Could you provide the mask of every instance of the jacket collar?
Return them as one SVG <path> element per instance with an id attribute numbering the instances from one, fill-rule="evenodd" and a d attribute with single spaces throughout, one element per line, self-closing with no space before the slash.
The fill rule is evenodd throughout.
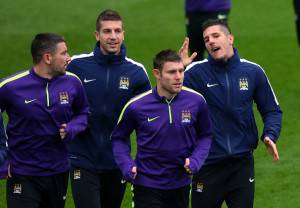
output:
<path id="1" fill-rule="evenodd" d="M 209 54 L 208 58 L 208 62 L 215 67 L 216 67 L 217 70 L 231 69 L 239 63 L 240 63 L 240 58 L 238 52 L 236 48 L 234 48 L 234 54 L 227 62 L 219 61 L 214 60 Z"/>
<path id="2" fill-rule="evenodd" d="M 103 54 L 100 48 L 100 44 L 101 43 L 97 42 L 95 47 L 94 50 L 94 56 L 97 63 L 102 64 L 118 64 L 122 63 L 125 59 L 126 53 L 126 48 L 124 44 L 121 45 L 121 49 L 120 54 L 116 55 L 107 55 Z"/>
<path id="3" fill-rule="evenodd" d="M 174 98 L 169 101 L 167 99 L 165 96 L 160 96 L 157 91 L 157 86 L 153 88 L 152 91 L 155 98 L 160 101 L 164 103 L 169 103 L 167 102 L 171 103 L 175 101 L 181 93 L 180 91 L 177 95 L 176 94 Z"/>

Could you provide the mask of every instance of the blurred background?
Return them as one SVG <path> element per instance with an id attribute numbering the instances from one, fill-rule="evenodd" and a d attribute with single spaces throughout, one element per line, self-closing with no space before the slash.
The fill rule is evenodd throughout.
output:
<path id="1" fill-rule="evenodd" d="M 168 48 L 178 50 L 186 34 L 185 29 L 184 0 L 174 0 L 170 1 L 154 0 L 87 0 L 83 1 L 61 0 L 42 1 L 38 0 L 25 1 L 19 0 L 0 2 L 0 78 L 1 78 L 32 67 L 30 48 L 31 41 L 36 33 L 45 32 L 54 32 L 65 36 L 70 55 L 89 52 L 93 49 L 95 42 L 94 34 L 96 17 L 104 9 L 111 8 L 119 11 L 123 18 L 125 27 L 125 43 L 127 47 L 127 56 L 145 65 L 153 84 L 152 67 L 152 58 L 158 51 Z M 263 67 L 268 76 L 283 111 L 283 129 L 277 145 L 280 153 L 280 161 L 275 163 L 267 153 L 265 147 L 261 142 L 255 153 L 256 165 L 256 179 L 255 208 L 289 208 L 300 207 L 300 146 L 299 142 L 300 116 L 300 75 L 300 49 L 297 43 L 295 25 L 295 17 L 292 5 L 292 0 L 281 1 L 260 0 L 244 1 L 232 0 L 232 7 L 229 17 L 229 24 L 235 37 L 235 45 L 238 49 L 241 57 L 257 63 Z M 6 208 L 5 191 L 5 181 L 0 181 L 0 208 Z M 131 207 L 131 196 L 129 185 L 122 207 Z M 71 194 L 69 190 L 66 207 L 74 207 Z M 258 118 L 259 129 L 261 129 L 261 122 Z"/>

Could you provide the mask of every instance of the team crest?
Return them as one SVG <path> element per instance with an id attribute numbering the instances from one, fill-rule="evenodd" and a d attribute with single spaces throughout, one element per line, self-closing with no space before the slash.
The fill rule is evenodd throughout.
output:
<path id="1" fill-rule="evenodd" d="M 69 99 L 68 92 L 64 91 L 66 92 L 61 92 L 59 93 L 60 99 L 60 104 L 68 104 L 69 103 Z"/>
<path id="2" fill-rule="evenodd" d="M 189 110 L 183 110 L 181 113 L 181 122 L 184 123 L 190 123 L 191 121 L 191 114 Z"/>
<path id="3" fill-rule="evenodd" d="M 76 180 L 80 179 L 81 177 L 81 173 L 79 169 L 75 169 L 73 175 L 73 179 Z"/>
<path id="4" fill-rule="evenodd" d="M 14 184 L 13 187 L 13 193 L 16 194 L 21 194 L 22 192 L 22 184 Z"/>
<path id="5" fill-rule="evenodd" d="M 196 192 L 203 192 L 204 185 L 203 184 L 203 183 L 198 182 L 196 186 Z"/>
<path id="6" fill-rule="evenodd" d="M 120 77 L 119 88 L 120 89 L 126 89 L 126 91 L 129 87 L 130 81 L 129 83 L 129 78 L 127 77 Z"/>
<path id="7" fill-rule="evenodd" d="M 239 84 L 240 90 L 248 90 L 248 82 L 247 78 L 240 78 L 239 80 Z"/>

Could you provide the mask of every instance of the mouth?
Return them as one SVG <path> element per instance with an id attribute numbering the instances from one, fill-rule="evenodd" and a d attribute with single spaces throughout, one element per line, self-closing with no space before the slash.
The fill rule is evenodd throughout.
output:
<path id="1" fill-rule="evenodd" d="M 214 46 L 216 47 L 212 47 L 211 50 L 211 51 L 215 53 L 216 52 L 220 50 L 222 48 L 220 47 Z"/>

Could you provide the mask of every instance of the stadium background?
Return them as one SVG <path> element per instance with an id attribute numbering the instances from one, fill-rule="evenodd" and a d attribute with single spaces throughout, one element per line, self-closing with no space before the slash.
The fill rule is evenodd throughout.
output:
<path id="1" fill-rule="evenodd" d="M 81 1 L 63 0 L 42 1 L 38 0 L 25 1 L 21 0 L 7 1 L 2 0 L 0 6 L 0 79 L 18 71 L 27 69 L 32 66 L 29 48 L 31 40 L 36 33 L 43 32 L 57 32 L 65 37 L 71 55 L 91 51 L 95 44 L 94 36 L 95 20 L 100 11 L 107 8 L 117 9 L 123 17 L 125 26 L 125 41 L 129 57 L 133 58 L 145 65 L 153 82 L 153 77 L 151 71 L 153 55 L 162 49 L 169 48 L 178 50 L 185 35 L 183 0 L 164 1 L 160 0 L 109 0 L 103 1 L 89 0 Z M 259 63 L 265 70 L 271 82 L 284 113 L 283 128 L 278 145 L 279 152 L 281 157 L 279 163 L 274 163 L 266 151 L 262 142 L 255 153 L 256 163 L 256 181 L 255 208 L 292 208 L 300 206 L 300 156 L 299 134 L 300 78 L 299 74 L 300 50 L 296 40 L 292 0 L 280 1 L 261 0 L 243 1 L 233 0 L 233 5 L 229 20 L 233 32 L 235 36 L 235 44 L 239 50 L 241 57 Z M 0 181 L 0 208 L 5 208 L 5 181 Z M 129 186 L 122 207 L 131 207 L 131 202 Z M 69 191 L 67 200 L 66 207 L 74 207 L 71 195 Z M 259 127 L 261 130 L 261 122 L 258 118 Z"/>

